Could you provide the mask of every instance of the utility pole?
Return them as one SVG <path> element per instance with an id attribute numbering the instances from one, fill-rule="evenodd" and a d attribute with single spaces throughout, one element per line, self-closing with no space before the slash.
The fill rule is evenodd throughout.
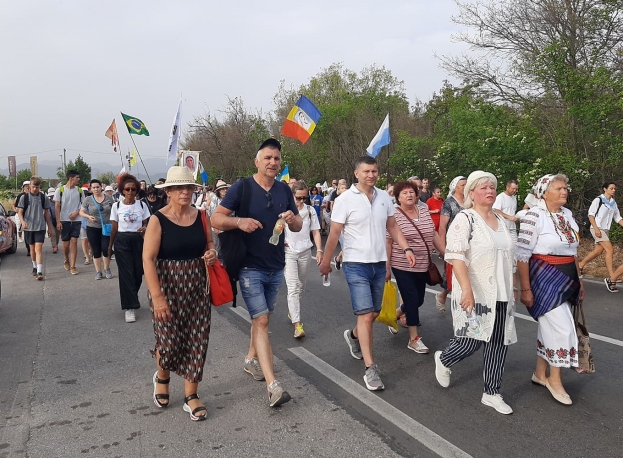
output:
<path id="1" fill-rule="evenodd" d="M 63 158 L 63 154 L 59 155 L 61 159 L 61 166 L 62 174 L 64 175 L 66 173 L 65 170 Z"/>

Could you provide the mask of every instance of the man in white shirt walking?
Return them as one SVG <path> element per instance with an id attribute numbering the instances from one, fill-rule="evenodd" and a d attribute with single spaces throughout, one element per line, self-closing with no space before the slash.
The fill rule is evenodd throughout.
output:
<path id="1" fill-rule="evenodd" d="M 516 180 L 512 179 L 507 182 L 505 191 L 497 195 L 495 202 L 493 206 L 493 211 L 495 212 L 505 219 L 507 226 L 511 232 L 511 234 L 516 234 L 516 222 L 520 219 L 515 216 L 517 211 L 517 199 L 516 195 L 518 190 L 518 184 Z"/>
<path id="2" fill-rule="evenodd" d="M 404 251 L 410 266 L 415 266 L 415 257 L 394 217 L 394 206 L 387 192 L 375 187 L 379 174 L 377 160 L 368 156 L 363 156 L 355 163 L 355 173 L 358 183 L 353 185 L 336 200 L 331 217 L 332 228 L 324 250 L 327 254 L 320 264 L 320 272 L 324 277 L 332 271 L 330 262 L 340 235 L 343 231 L 343 266 L 344 274 L 350 290 L 353 312 L 357 317 L 356 327 L 352 330 L 348 329 L 344 331 L 344 338 L 349 346 L 351 355 L 356 359 L 363 359 L 366 367 L 364 381 L 369 390 L 384 390 L 377 366 L 374 362 L 372 349 L 373 339 L 373 324 L 380 311 L 385 281 L 387 256 L 386 247 L 386 230 Z"/>

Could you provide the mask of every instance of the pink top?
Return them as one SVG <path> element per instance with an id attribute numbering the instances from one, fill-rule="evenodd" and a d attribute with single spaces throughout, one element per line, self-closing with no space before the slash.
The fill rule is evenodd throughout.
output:
<path id="1" fill-rule="evenodd" d="M 397 223 L 405 237 L 409 245 L 414 251 L 416 259 L 416 266 L 410 267 L 403 251 L 394 240 L 392 244 L 391 257 L 390 263 L 391 267 L 410 272 L 424 272 L 428 270 L 428 252 L 426 246 L 427 244 L 432 253 L 435 228 L 428 208 L 418 204 L 419 218 L 414 222 L 424 237 L 424 242 L 416 229 L 406 217 L 397 209 L 394 215 Z M 387 231 L 386 238 L 391 238 Z"/>

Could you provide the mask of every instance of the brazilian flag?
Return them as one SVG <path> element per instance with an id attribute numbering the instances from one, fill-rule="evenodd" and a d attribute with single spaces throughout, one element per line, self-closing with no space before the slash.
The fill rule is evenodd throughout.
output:
<path id="1" fill-rule="evenodd" d="M 149 132 L 144 123 L 140 119 L 121 113 L 125 123 L 127 127 L 130 134 L 140 135 L 144 135 L 149 136 Z"/>

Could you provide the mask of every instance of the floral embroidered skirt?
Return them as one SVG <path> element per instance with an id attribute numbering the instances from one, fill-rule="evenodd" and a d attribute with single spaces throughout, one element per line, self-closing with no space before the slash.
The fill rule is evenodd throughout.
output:
<path id="1" fill-rule="evenodd" d="M 569 303 L 565 302 L 556 308 L 550 311 L 538 318 L 538 328 L 537 355 L 546 360 L 551 366 L 558 367 L 578 367 L 578 359 L 577 350 L 578 340 L 572 314 Z"/>
<path id="2" fill-rule="evenodd" d="M 159 350 L 161 367 L 165 370 L 170 370 L 187 380 L 194 383 L 199 383 L 202 379 L 208 345 L 211 321 L 211 308 L 209 297 L 206 293 L 206 274 L 204 261 L 200 258 L 189 260 L 157 260 L 156 268 L 162 291 L 169 304 L 171 315 L 170 321 L 162 322 L 154 320 L 153 304 L 150 295 L 149 300 L 156 342 L 154 353 Z"/>

